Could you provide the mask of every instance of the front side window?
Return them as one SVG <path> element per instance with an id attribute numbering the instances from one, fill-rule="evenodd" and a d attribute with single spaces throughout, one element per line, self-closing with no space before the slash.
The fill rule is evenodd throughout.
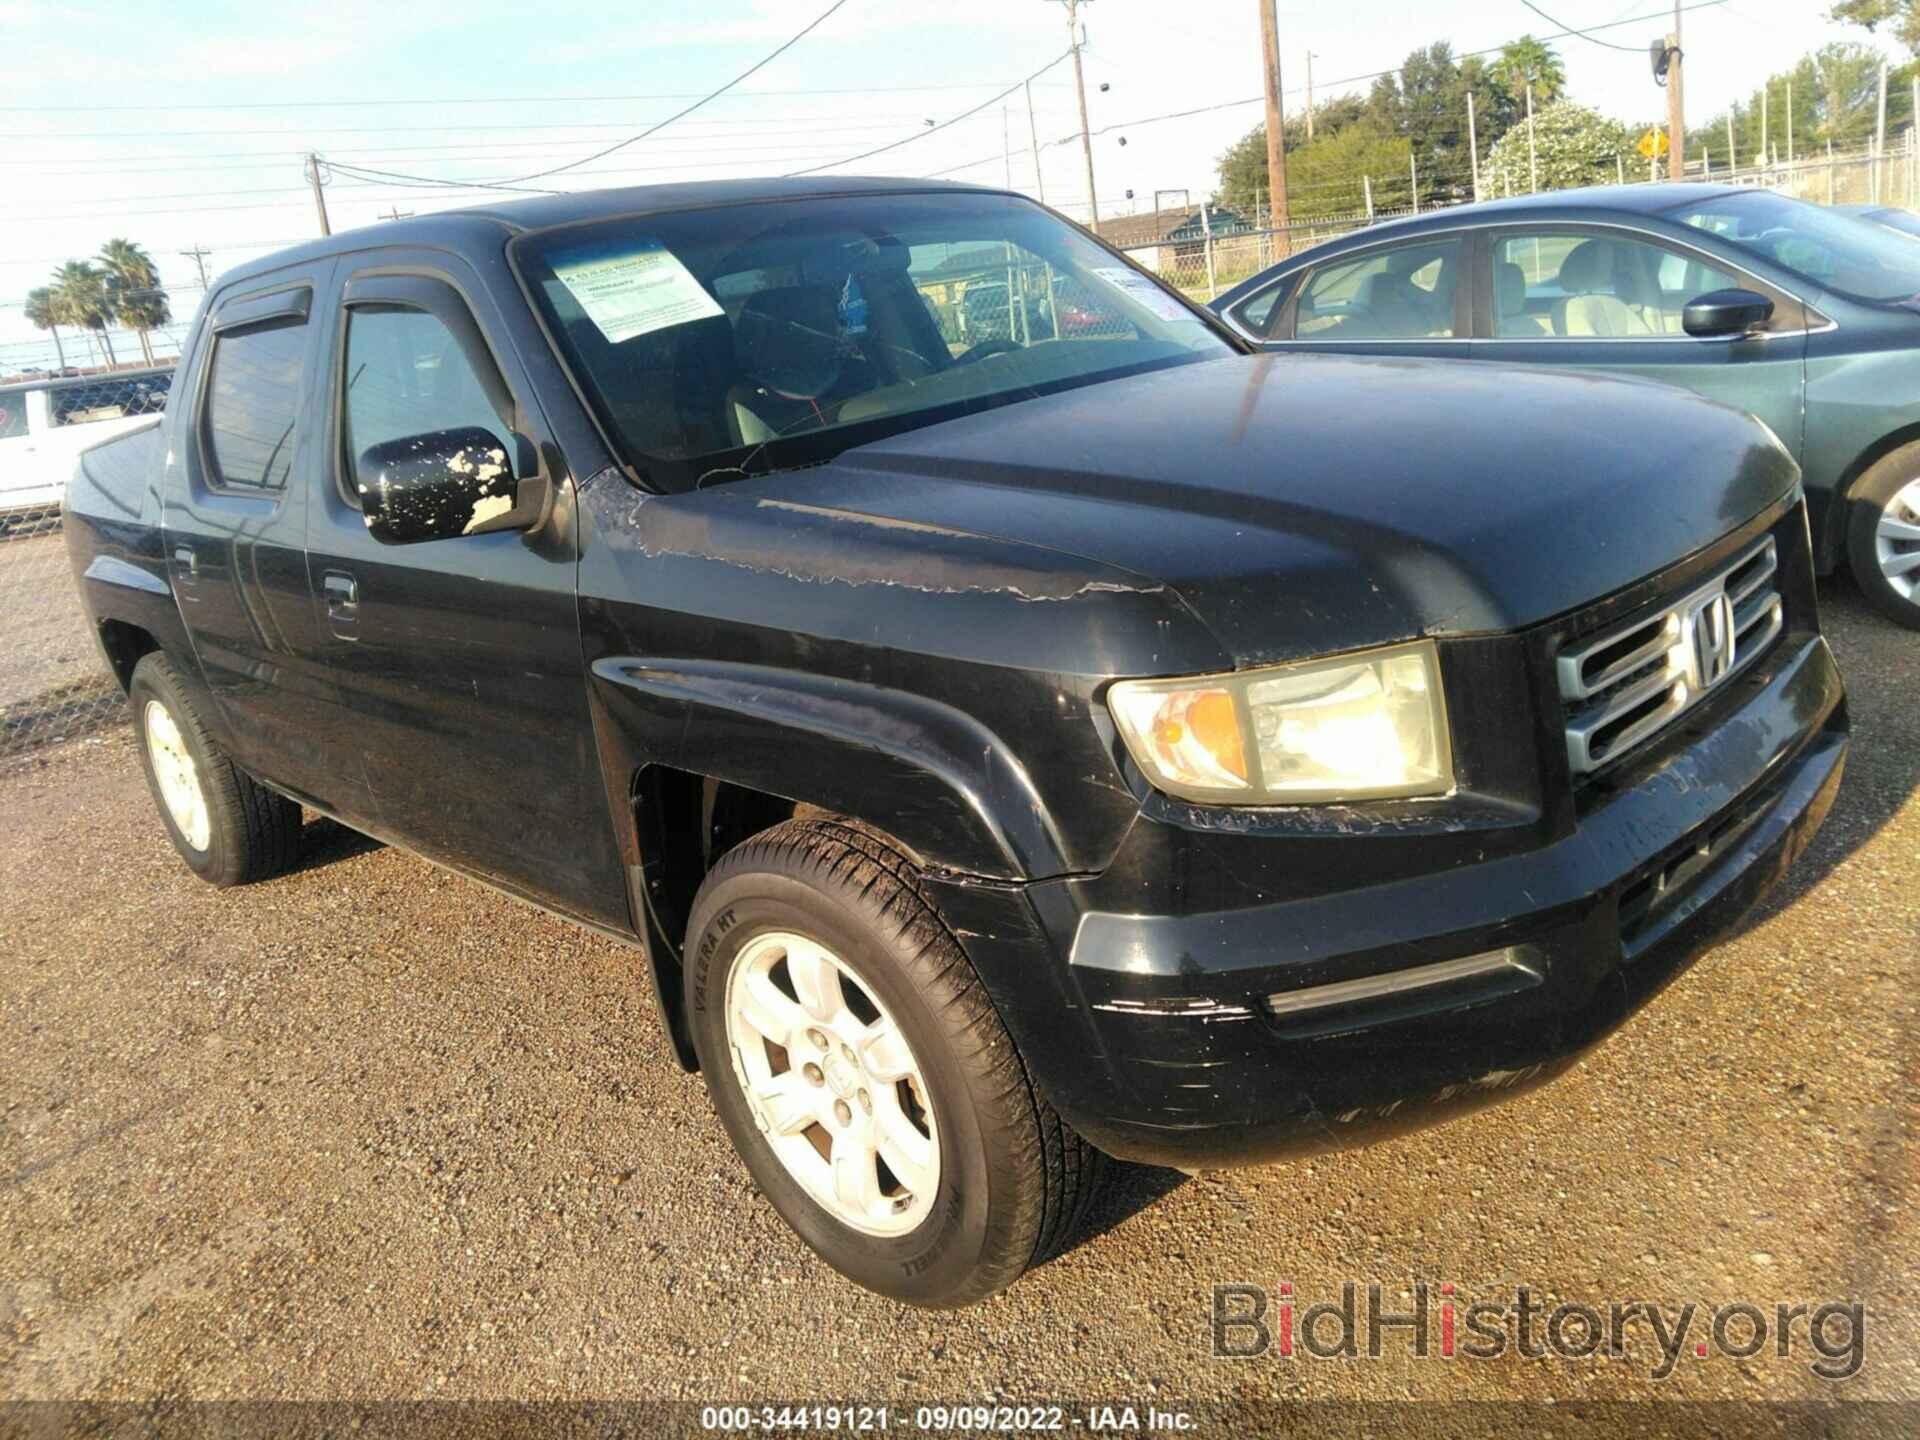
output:
<path id="1" fill-rule="evenodd" d="M 1455 302 L 1462 244 L 1457 237 L 1394 247 L 1324 267 L 1308 277 L 1295 312 L 1294 338 L 1302 340 L 1363 341 L 1450 338 L 1455 335 Z"/>
<path id="2" fill-rule="evenodd" d="M 1699 295 L 1739 285 L 1738 277 L 1695 256 L 1614 232 L 1582 233 L 1555 231 L 1502 235 L 1493 248 L 1494 293 L 1493 332 L 1496 338 L 1652 338 L 1685 335 L 1682 318 L 1685 305 Z"/>
<path id="3" fill-rule="evenodd" d="M 1229 342 L 1164 287 L 1040 207 L 1001 195 L 896 194 L 770 202 L 589 223 L 523 239 L 513 253 L 560 351 L 629 461 L 671 489 L 735 473 L 818 461 L 862 440 L 1071 386 L 1234 353 Z"/>
<path id="4" fill-rule="evenodd" d="M 212 478 L 219 488 L 248 492 L 283 491 L 291 469 L 308 331 L 302 320 L 287 320 L 216 335 L 208 387 L 207 434 L 212 463 Z"/>
<path id="5" fill-rule="evenodd" d="M 1670 217 L 1845 295 L 1874 302 L 1905 302 L 1920 298 L 1920 249 L 1908 237 L 1862 219 L 1766 191 L 1741 190 L 1704 201 L 1692 201 L 1666 212 Z"/>
<path id="6" fill-rule="evenodd" d="M 471 427 L 487 430 L 503 444 L 511 428 L 509 418 L 500 414 L 454 335 L 441 320 L 423 310 L 397 305 L 357 305 L 350 310 L 347 335 L 343 446 L 348 463 L 374 445 L 431 432 Z"/>

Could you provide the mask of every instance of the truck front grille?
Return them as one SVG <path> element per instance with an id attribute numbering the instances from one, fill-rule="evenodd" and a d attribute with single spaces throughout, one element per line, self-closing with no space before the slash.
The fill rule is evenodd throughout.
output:
<path id="1" fill-rule="evenodd" d="M 1777 543 L 1770 535 L 1752 546 L 1715 578 L 1653 614 L 1562 651 L 1557 660 L 1558 685 L 1566 713 L 1566 741 L 1570 765 L 1576 778 L 1591 774 L 1624 757 L 1704 699 L 1765 652 L 1784 629 L 1784 605 L 1776 583 Z"/>

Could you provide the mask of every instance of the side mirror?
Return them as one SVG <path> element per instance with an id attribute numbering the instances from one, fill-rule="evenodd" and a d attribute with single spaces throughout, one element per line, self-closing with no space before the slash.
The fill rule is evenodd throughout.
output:
<path id="1" fill-rule="evenodd" d="M 370 447 L 358 458 L 355 482 L 367 528 L 376 540 L 389 544 L 404 544 L 534 527 L 546 517 L 549 483 L 538 475 L 530 441 L 514 432 L 510 437 L 511 452 L 493 432 L 477 427 L 465 427 L 399 438 Z"/>
<path id="2" fill-rule="evenodd" d="M 1683 309 L 1682 324 L 1686 333 L 1696 337 L 1727 337 L 1749 334 L 1762 328 L 1773 315 L 1774 302 L 1759 294 L 1745 289 L 1731 288 L 1708 293 L 1688 302 Z"/>

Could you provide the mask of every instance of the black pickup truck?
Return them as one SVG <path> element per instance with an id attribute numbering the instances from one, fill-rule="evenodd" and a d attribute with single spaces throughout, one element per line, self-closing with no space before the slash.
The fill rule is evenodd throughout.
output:
<path id="1" fill-rule="evenodd" d="M 1043 207 L 989 189 L 836 180 L 666 187 L 530 199 L 331 237 L 223 276 L 195 320 L 164 426 L 89 452 L 71 482 L 65 522 L 74 570 L 107 660 L 127 691 L 160 816 L 188 866 L 215 885 L 265 878 L 295 855 L 304 806 L 632 944 L 678 1062 L 704 1071 L 715 1108 L 771 1203 L 839 1270 L 917 1304 L 961 1304 L 1000 1288 L 1069 1235 L 1108 1156 L 1197 1170 L 1355 1142 L 1511 1096 L 1568 1066 L 1730 929 L 1809 841 L 1833 798 L 1847 745 L 1844 690 L 1818 623 L 1798 471 L 1763 426 L 1695 396 L 1646 383 L 1442 362 L 1254 355 L 1208 315 Z M 982 340 L 964 318 L 973 284 L 1017 317 Z"/>

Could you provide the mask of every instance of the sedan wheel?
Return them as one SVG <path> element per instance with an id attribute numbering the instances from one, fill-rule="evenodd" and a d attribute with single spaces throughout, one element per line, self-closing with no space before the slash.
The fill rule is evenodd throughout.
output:
<path id="1" fill-rule="evenodd" d="M 1889 500 L 1879 517 L 1875 533 L 1875 556 L 1882 575 L 1895 591 L 1910 602 L 1920 600 L 1920 479 L 1906 485 Z"/>
<path id="2" fill-rule="evenodd" d="M 1882 614 L 1909 628 L 1920 629 L 1920 441 L 1890 452 L 1859 476 L 1848 491 L 1845 540 L 1851 571 L 1863 594 Z"/>

